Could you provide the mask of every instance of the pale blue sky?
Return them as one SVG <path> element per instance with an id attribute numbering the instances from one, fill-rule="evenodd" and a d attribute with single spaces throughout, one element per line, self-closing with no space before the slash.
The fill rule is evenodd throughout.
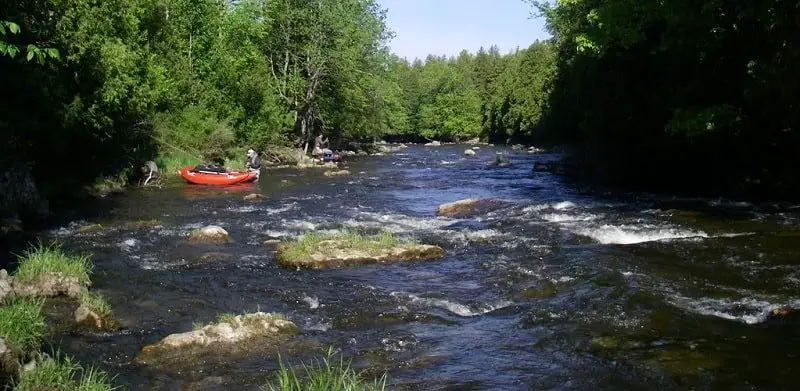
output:
<path id="1" fill-rule="evenodd" d="M 381 7 L 388 10 L 387 25 L 396 35 L 389 45 L 394 53 L 411 61 L 416 57 L 423 59 L 429 54 L 444 55 L 457 55 L 463 48 L 474 53 L 482 46 L 487 48 L 495 43 L 503 54 L 518 47 L 526 48 L 537 39 L 546 39 L 551 36 L 545 31 L 543 18 L 531 18 L 532 8 L 530 3 L 520 0 L 377 0 Z"/>

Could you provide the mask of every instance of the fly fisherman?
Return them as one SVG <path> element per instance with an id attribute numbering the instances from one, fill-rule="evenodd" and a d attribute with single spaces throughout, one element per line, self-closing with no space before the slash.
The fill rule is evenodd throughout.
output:
<path id="1" fill-rule="evenodd" d="M 261 163 L 260 157 L 257 152 L 252 149 L 248 149 L 246 156 L 246 162 L 245 166 L 249 171 L 253 171 L 257 173 L 256 179 L 258 179 L 260 175 Z"/>

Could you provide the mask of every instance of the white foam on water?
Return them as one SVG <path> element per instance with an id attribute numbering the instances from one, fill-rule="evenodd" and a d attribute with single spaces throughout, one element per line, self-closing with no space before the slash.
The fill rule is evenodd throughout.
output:
<path id="1" fill-rule="evenodd" d="M 276 238 L 290 237 L 291 235 L 289 232 L 285 231 L 280 231 L 268 230 L 263 232 L 264 235 L 267 236 L 271 237 Z"/>
<path id="2" fill-rule="evenodd" d="M 309 221 L 301 220 L 281 220 L 281 224 L 285 227 L 297 230 L 317 230 L 318 224 L 313 223 Z"/>
<path id="3" fill-rule="evenodd" d="M 409 216 L 401 214 L 385 214 L 369 212 L 363 212 L 356 214 L 353 218 L 343 221 L 342 225 L 347 228 L 366 228 L 381 229 L 389 231 L 393 233 L 405 233 L 422 230 L 434 230 L 452 224 L 453 220 L 448 218 L 439 217 L 433 218 L 422 218 Z"/>
<path id="4" fill-rule="evenodd" d="M 549 222 L 559 223 L 564 222 L 592 221 L 596 220 L 602 216 L 590 214 L 582 214 L 572 215 L 561 213 L 547 213 L 539 216 L 543 219 Z"/>
<path id="5" fill-rule="evenodd" d="M 602 244 L 631 244 L 655 241 L 694 238 L 707 238 L 708 236 L 705 232 L 686 229 L 654 226 L 649 224 L 635 225 L 615 225 L 605 224 L 605 225 L 594 227 L 587 226 L 577 227 L 568 227 L 574 233 L 591 238 Z"/>
<path id="6" fill-rule="evenodd" d="M 311 297 L 304 293 L 302 300 L 308 304 L 311 310 L 312 309 L 316 309 L 320 306 L 319 299 L 316 297 Z"/>
<path id="7" fill-rule="evenodd" d="M 563 201 L 552 205 L 553 210 L 554 209 L 559 210 L 564 210 L 573 209 L 577 207 L 578 206 L 574 203 L 570 201 Z"/>
<path id="8" fill-rule="evenodd" d="M 485 314 L 501 308 L 508 307 L 514 303 L 504 300 L 494 303 L 488 303 L 472 307 L 462 304 L 444 299 L 430 298 L 425 298 L 414 295 L 397 292 L 392 292 L 391 295 L 396 297 L 403 296 L 409 300 L 411 304 L 421 305 L 427 307 L 431 307 L 443 309 L 458 316 L 467 317 L 471 317 Z"/>
<path id="9" fill-rule="evenodd" d="M 131 252 L 136 250 L 140 248 L 141 243 L 142 242 L 134 238 L 129 238 L 117 244 L 117 246 L 121 251 L 126 252 Z"/>
<path id="10" fill-rule="evenodd" d="M 231 207 L 227 208 L 228 211 L 236 213 L 251 213 L 259 210 L 261 209 L 257 207 L 252 205 L 245 205 L 247 206 Z"/>
<path id="11" fill-rule="evenodd" d="M 295 202 L 291 202 L 293 203 L 286 204 L 276 208 L 268 208 L 264 209 L 264 213 L 265 212 L 269 215 L 281 214 L 282 213 L 294 210 L 298 208 L 298 204 Z"/>
<path id="12" fill-rule="evenodd" d="M 702 315 L 708 315 L 730 320 L 743 322 L 747 324 L 757 324 L 765 321 L 769 316 L 772 310 L 782 308 L 800 309 L 800 299 L 796 299 L 783 303 L 773 303 L 767 300 L 748 297 L 739 299 L 711 298 L 707 297 L 691 298 L 679 295 L 674 295 L 666 299 L 669 303 L 679 308 Z"/>
<path id="13" fill-rule="evenodd" d="M 303 328 L 307 330 L 321 331 L 323 332 L 328 331 L 331 327 L 330 322 L 321 320 L 316 320 L 308 319 L 305 326 Z"/>

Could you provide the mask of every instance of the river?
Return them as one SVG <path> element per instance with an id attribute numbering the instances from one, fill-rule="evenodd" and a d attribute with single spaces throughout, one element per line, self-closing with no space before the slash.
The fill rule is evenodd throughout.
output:
<path id="1" fill-rule="evenodd" d="M 358 368 L 387 373 L 389 389 L 561 390 L 794 389 L 799 339 L 797 316 L 767 318 L 772 308 L 800 306 L 799 210 L 791 205 L 746 203 L 709 199 L 690 199 L 583 189 L 552 173 L 531 171 L 534 162 L 558 159 L 557 153 L 530 154 L 486 145 L 473 157 L 462 156 L 465 146 L 411 147 L 387 155 L 355 159 L 348 164 L 351 176 L 327 178 L 319 170 L 267 169 L 252 189 L 210 190 L 174 181 L 161 188 L 135 189 L 113 198 L 100 216 L 67 224 L 44 233 L 47 240 L 59 239 L 67 250 L 94 254 L 93 290 L 106 296 L 123 328 L 113 333 L 64 332 L 53 342 L 66 353 L 117 375 L 116 383 L 135 390 L 219 389 L 254 390 L 272 376 L 277 364 L 275 357 L 250 357 L 236 361 L 210 361 L 169 372 L 131 363 L 139 349 L 172 333 L 191 330 L 193 322 L 210 322 L 218 313 L 260 310 L 282 312 L 321 347 L 334 346 Z M 309 231 L 334 232 L 353 228 L 369 231 L 384 229 L 445 248 L 445 258 L 417 263 L 363 266 L 329 270 L 292 270 L 275 265 L 272 250 L 259 245 L 265 237 L 290 238 Z M 504 208 L 463 220 L 435 216 L 438 204 L 471 197 L 507 200 Z M 228 230 L 235 242 L 224 245 L 187 244 L 180 237 L 192 229 L 213 223 Z M 513 165 L 507 168 L 488 168 L 484 165 L 498 150 L 507 153 Z M 293 362 L 319 356 L 319 350 L 284 356 Z M 243 201 L 242 196 L 256 190 L 268 197 L 260 202 Z M 103 230 L 79 232 L 76 227 L 94 222 L 103 223 Z M 198 256 L 210 251 L 229 255 L 198 263 Z M 152 224 L 123 224 L 154 219 Z"/>

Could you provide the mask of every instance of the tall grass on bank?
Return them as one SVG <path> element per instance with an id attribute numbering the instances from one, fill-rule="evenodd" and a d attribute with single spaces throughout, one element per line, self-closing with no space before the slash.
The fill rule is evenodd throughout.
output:
<path id="1" fill-rule="evenodd" d="M 44 245 L 40 242 L 38 245 L 28 248 L 22 255 L 18 257 L 18 266 L 14 274 L 15 279 L 22 281 L 33 281 L 43 273 L 52 273 L 59 274 L 63 276 L 76 278 L 78 282 L 87 286 L 91 284 L 90 275 L 92 266 L 88 256 L 76 255 L 69 255 L 62 251 L 60 244 L 56 243 L 49 245 Z"/>
<path id="2" fill-rule="evenodd" d="M 342 357 L 337 362 L 332 359 L 334 349 L 330 347 L 321 361 L 314 360 L 311 365 L 302 364 L 303 372 L 299 376 L 294 367 L 285 365 L 283 361 L 279 356 L 279 370 L 277 374 L 277 386 L 270 382 L 261 388 L 262 391 L 360 391 L 384 390 L 386 385 L 386 374 L 370 382 L 364 379 L 361 374 L 357 373 L 350 367 L 350 363 L 345 363 Z"/>
<path id="3" fill-rule="evenodd" d="M 311 254 L 329 251 L 331 246 L 335 245 L 337 249 L 352 251 L 362 251 L 371 255 L 375 255 L 384 251 L 397 247 L 401 242 L 390 232 L 384 231 L 378 234 L 367 236 L 355 231 L 350 231 L 340 234 L 321 234 L 313 232 L 308 233 L 296 240 L 288 242 L 281 246 L 279 255 L 282 260 L 292 261 L 308 259 Z"/>
<path id="4" fill-rule="evenodd" d="M 156 158 L 155 161 L 161 173 L 168 175 L 176 174 L 181 167 L 188 166 L 195 166 L 201 162 L 196 158 L 182 153 L 176 153 L 174 154 L 170 154 L 162 155 Z"/>
<path id="5" fill-rule="evenodd" d="M 43 361 L 33 370 L 22 373 L 18 382 L 14 388 L 14 391 L 56 390 L 63 391 L 110 391 L 120 388 L 112 385 L 112 379 L 104 372 L 93 367 L 86 369 L 67 356 L 55 351 L 53 359 Z"/>
<path id="6" fill-rule="evenodd" d="M 42 313 L 42 306 L 45 299 L 33 299 L 28 298 L 13 300 L 0 307 L 0 337 L 4 337 L 6 344 L 21 350 L 26 351 L 32 349 L 38 349 L 44 334 L 45 326 L 45 319 Z"/>

